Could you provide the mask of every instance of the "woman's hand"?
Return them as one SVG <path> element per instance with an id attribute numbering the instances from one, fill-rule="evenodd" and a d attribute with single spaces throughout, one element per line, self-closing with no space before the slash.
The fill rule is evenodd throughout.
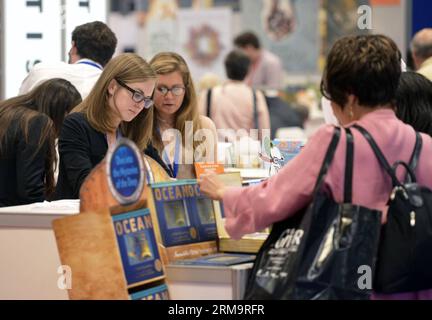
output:
<path id="1" fill-rule="evenodd" d="M 222 182 L 218 177 L 216 174 L 213 173 L 209 174 L 202 174 L 198 180 L 198 185 L 199 183 L 201 193 L 205 195 L 211 199 L 221 201 L 225 192 L 226 188 Z"/>

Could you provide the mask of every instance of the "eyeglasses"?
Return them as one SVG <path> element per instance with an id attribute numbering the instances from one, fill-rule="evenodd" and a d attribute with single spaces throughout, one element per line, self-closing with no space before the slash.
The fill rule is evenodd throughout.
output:
<path id="1" fill-rule="evenodd" d="M 144 100 L 144 108 L 146 109 L 150 108 L 153 104 L 153 101 L 150 96 L 147 97 L 142 93 L 133 89 L 126 85 L 123 81 L 116 79 L 115 79 L 120 85 L 132 93 L 132 98 L 134 102 L 139 103 L 143 102 Z"/>
<path id="2" fill-rule="evenodd" d="M 166 96 L 171 90 L 171 93 L 175 96 L 181 96 L 185 91 L 185 87 L 179 86 L 175 86 L 171 88 L 168 88 L 164 86 L 157 87 L 157 89 L 163 96 Z"/>

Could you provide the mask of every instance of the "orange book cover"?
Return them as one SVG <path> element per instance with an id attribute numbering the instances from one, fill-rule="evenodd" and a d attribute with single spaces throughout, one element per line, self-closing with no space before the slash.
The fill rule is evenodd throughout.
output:
<path id="1" fill-rule="evenodd" d="M 223 164 L 211 163 L 195 163 L 195 171 L 197 179 L 199 179 L 202 174 L 210 173 L 213 172 L 217 174 L 225 173 L 224 172 L 224 168 Z"/>

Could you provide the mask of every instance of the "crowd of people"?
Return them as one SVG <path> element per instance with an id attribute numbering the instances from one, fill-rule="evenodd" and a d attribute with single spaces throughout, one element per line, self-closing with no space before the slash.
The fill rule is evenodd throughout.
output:
<path id="1" fill-rule="evenodd" d="M 254 129 L 259 130 L 256 139 L 261 139 L 263 130 L 272 128 L 270 101 L 259 89 L 268 88 L 280 90 L 283 84 L 282 63 L 278 57 L 262 48 L 258 39 L 252 32 L 245 32 L 234 39 L 235 48 L 225 59 L 227 81 L 198 94 L 185 58 L 174 52 L 159 52 L 148 62 L 134 53 L 123 53 L 113 58 L 117 42 L 116 35 L 102 22 L 92 22 L 77 27 L 73 32 L 69 63 L 42 62 L 33 68 L 23 81 L 19 96 L 0 102 L 0 206 L 20 205 L 46 200 L 79 198 L 80 188 L 87 176 L 122 136 L 132 140 L 142 152 L 155 159 L 170 177 L 178 179 L 195 178 L 194 162 L 217 162 L 218 141 L 234 142 L 241 130 L 246 135 Z M 432 188 L 432 84 L 432 29 L 423 29 L 414 36 L 411 47 L 416 70 L 402 71 L 400 51 L 391 39 L 382 35 L 364 35 L 343 37 L 334 44 L 328 56 L 320 87 L 336 125 L 346 128 L 360 125 L 369 131 L 390 163 L 402 160 L 408 163 L 415 143 L 416 131 L 421 132 L 422 147 L 416 170 L 417 180 L 421 185 Z M 227 231 L 235 238 L 262 229 L 293 214 L 312 200 L 314 185 L 335 127 L 329 124 L 319 128 L 299 154 L 274 176 L 259 184 L 244 188 L 228 188 L 213 174 L 202 176 L 199 180 L 201 191 L 210 198 L 223 201 Z M 386 222 L 385 208 L 393 185 L 375 157 L 371 148 L 359 132 L 352 130 L 355 148 L 352 203 L 384 211 L 382 224 Z M 341 140 L 324 182 L 326 191 L 338 202 L 343 202 L 346 134 L 342 131 Z M 420 292 L 405 293 L 404 298 L 432 298 L 432 289 Z M 299 116 L 293 115 L 293 122 L 299 123 Z M 403 179 L 403 172 L 398 172 L 398 178 Z"/>

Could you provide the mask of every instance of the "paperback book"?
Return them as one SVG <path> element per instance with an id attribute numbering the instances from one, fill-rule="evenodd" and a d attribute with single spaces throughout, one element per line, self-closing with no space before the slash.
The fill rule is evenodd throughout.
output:
<path id="1" fill-rule="evenodd" d="M 117 243 L 119 248 L 126 279 L 128 287 L 139 285 L 159 280 L 165 276 L 154 232 L 152 220 L 148 209 L 142 209 L 113 216 L 113 224 L 117 239 Z"/>

